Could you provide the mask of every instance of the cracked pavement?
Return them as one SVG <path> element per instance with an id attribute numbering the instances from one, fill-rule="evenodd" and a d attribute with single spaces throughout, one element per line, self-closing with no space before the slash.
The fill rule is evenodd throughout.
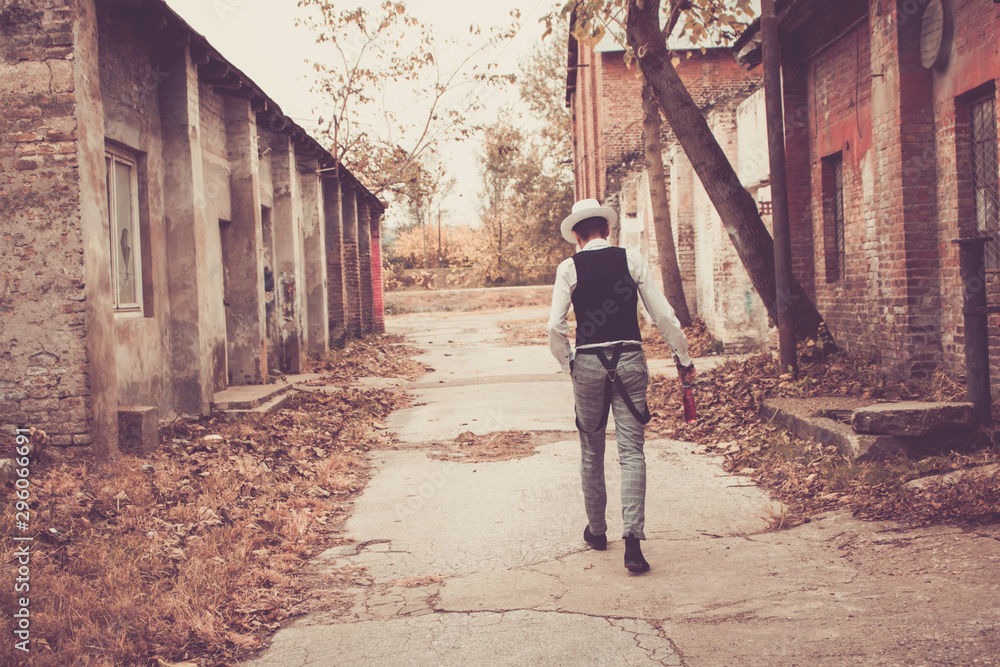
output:
<path id="1" fill-rule="evenodd" d="M 826 513 L 790 531 L 765 532 L 765 517 L 777 506 L 746 478 L 726 474 L 716 457 L 693 453 L 691 443 L 647 439 L 647 539 L 642 548 L 653 570 L 637 577 L 624 570 L 616 451 L 608 438 L 609 546 L 606 552 L 590 551 L 582 541 L 584 518 L 578 473 L 578 442 L 573 428 L 571 384 L 557 372 L 546 345 L 506 345 L 497 321 L 544 315 L 544 308 L 497 313 L 419 314 L 391 317 L 388 327 L 427 351 L 420 359 L 436 370 L 408 386 L 416 405 L 393 415 L 387 424 L 400 438 L 399 449 L 371 452 L 376 472 L 344 528 L 354 543 L 328 550 L 315 560 L 315 571 L 348 582 L 338 609 L 299 618 L 277 633 L 270 648 L 249 664 L 254 666 L 379 665 L 1000 665 L 1000 528 L 944 526 L 907 530 L 890 523 L 861 522 L 842 512 Z M 470 430 L 482 434 L 502 430 L 563 432 L 526 459 L 482 463 L 431 459 L 438 445 Z"/>

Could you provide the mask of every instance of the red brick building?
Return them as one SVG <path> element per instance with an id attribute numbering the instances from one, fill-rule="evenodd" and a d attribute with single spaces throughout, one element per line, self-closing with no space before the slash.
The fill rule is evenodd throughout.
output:
<path id="1" fill-rule="evenodd" d="M 569 71 L 567 85 L 567 103 L 573 119 L 574 157 L 577 199 L 592 198 L 603 200 L 619 190 L 624 175 L 641 171 L 645 165 L 642 120 L 641 83 L 634 62 L 631 68 L 626 66 L 624 49 L 597 51 L 569 38 Z M 706 112 L 720 104 L 742 101 L 762 85 L 760 72 L 749 73 L 736 62 L 728 48 L 711 48 L 703 52 L 699 49 L 678 50 L 679 62 L 675 68 L 695 101 Z M 668 124 L 663 123 L 663 147 L 671 146 L 676 140 Z"/>
<path id="2" fill-rule="evenodd" d="M 991 0 L 851 0 L 842 2 L 778 0 L 795 273 L 814 298 L 841 348 L 879 356 L 884 365 L 907 374 L 926 374 L 941 366 L 954 377 L 964 372 L 962 294 L 956 238 L 985 234 L 997 238 L 1000 177 L 997 160 L 996 79 L 1000 70 L 1000 4 Z M 735 51 L 748 67 L 760 63 L 759 34 L 755 27 L 745 32 Z M 987 245 L 987 279 L 995 283 L 1000 265 L 1000 242 Z M 1000 374 L 1000 360 L 994 352 L 992 366 L 995 388 Z M 995 349 L 998 319 L 991 315 L 991 346 Z"/>

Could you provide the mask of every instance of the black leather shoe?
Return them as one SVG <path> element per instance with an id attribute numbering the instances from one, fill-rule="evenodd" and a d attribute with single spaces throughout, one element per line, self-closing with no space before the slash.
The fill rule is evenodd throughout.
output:
<path id="1" fill-rule="evenodd" d="M 589 525 L 585 528 L 584 535 L 584 539 L 594 550 L 606 550 L 607 546 L 607 539 L 606 535 L 595 536 L 590 532 Z"/>
<path id="2" fill-rule="evenodd" d="M 625 548 L 624 565 L 630 572 L 637 573 L 649 572 L 650 566 L 643 557 L 640 544 L 640 539 L 631 535 L 625 538 Z"/>

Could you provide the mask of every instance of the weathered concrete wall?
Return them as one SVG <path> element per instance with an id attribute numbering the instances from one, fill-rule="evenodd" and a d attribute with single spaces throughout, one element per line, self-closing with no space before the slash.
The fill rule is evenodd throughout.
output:
<path id="1" fill-rule="evenodd" d="M 691 182 L 693 186 L 694 212 L 693 226 L 695 241 L 695 271 L 697 278 L 697 293 L 698 313 L 704 320 L 708 329 L 724 343 L 726 352 L 737 353 L 758 350 L 766 345 L 768 338 L 768 320 L 766 311 L 749 278 L 723 225 L 702 184 L 693 176 L 680 175 L 676 162 L 672 170 L 677 179 Z M 734 110 L 720 109 L 708 113 L 709 124 L 719 143 L 731 161 L 737 160 L 736 129 L 736 116 Z M 685 168 L 691 170 L 689 163 Z"/>
<path id="2" fill-rule="evenodd" d="M 204 325 L 212 355 L 211 359 L 213 390 L 220 391 L 226 388 L 228 381 L 225 291 L 223 268 L 222 228 L 229 225 L 232 217 L 229 160 L 225 119 L 225 99 L 210 86 L 200 83 L 198 92 L 201 151 L 204 183 L 195 195 L 201 198 L 205 214 L 205 233 L 206 245 L 204 257 L 207 282 L 205 289 L 208 306 Z"/>
<path id="3" fill-rule="evenodd" d="M 753 188 L 770 179 L 770 168 L 764 91 L 762 87 L 738 104 L 736 112 L 738 159 L 736 164 L 737 172 L 744 187 Z"/>
<path id="4" fill-rule="evenodd" d="M 97 455 L 112 456 L 118 452 L 117 381 L 113 343 L 114 337 L 113 317 L 108 309 L 111 299 L 107 268 L 110 264 L 110 249 L 107 243 L 108 204 L 104 195 L 106 186 L 103 129 L 103 108 L 100 100 L 96 8 L 92 0 L 81 0 L 77 5 L 78 15 L 75 27 L 74 82 L 77 98 L 78 167 L 80 191 L 80 212 L 83 229 L 85 278 L 87 282 L 87 348 L 91 397 L 89 408 L 90 436 L 73 436 L 74 445 L 91 443 Z"/>
<path id="5" fill-rule="evenodd" d="M 669 196 L 672 227 L 675 237 L 675 247 L 686 299 L 692 316 L 701 314 L 700 293 L 698 289 L 698 274 L 696 268 L 696 252 L 695 225 L 697 213 L 695 198 L 695 186 L 697 178 L 689 161 L 680 146 L 675 144 L 670 150 L 669 160 L 671 175 Z"/>
<path id="6" fill-rule="evenodd" d="M 258 121 L 257 130 L 258 141 L 261 148 L 259 155 L 259 170 L 262 244 L 262 260 L 264 275 L 265 335 L 268 369 L 281 370 L 278 358 L 279 343 L 277 297 L 275 274 L 274 227 L 273 221 L 274 187 L 272 176 L 271 155 L 267 130 Z"/>
<path id="7" fill-rule="evenodd" d="M 103 123 L 98 83 L 96 21 L 94 3 L 64 1 L 8 3 L 0 12 L 0 136 L 0 241 L 5 249 L 0 255 L 0 425 L 33 426 L 46 430 L 57 446 L 76 446 L 77 451 L 93 448 L 104 453 L 116 450 L 116 378 L 113 353 L 114 328 L 110 294 L 110 277 L 104 269 L 111 259 L 103 228 L 107 213 L 104 202 Z"/>
<path id="8" fill-rule="evenodd" d="M 107 140 L 136 159 L 137 172 L 143 305 L 142 312 L 124 312 L 115 314 L 115 348 L 118 383 L 118 403 L 124 406 L 149 406 L 157 408 L 160 415 L 166 415 L 173 407 L 172 385 L 169 381 L 169 301 L 167 297 L 163 180 L 164 172 L 158 87 L 171 73 L 163 69 L 153 48 L 130 23 L 113 19 L 105 5 L 100 3 L 98 28 L 100 79 Z"/>
<path id="9" fill-rule="evenodd" d="M 307 321 L 309 349 L 310 354 L 323 355 L 329 350 L 326 255 L 326 244 L 325 205 L 318 160 L 311 160 L 303 163 L 300 175 L 303 203 L 303 219 L 305 278 L 305 304 L 307 312 Z"/>
<path id="10" fill-rule="evenodd" d="M 230 173 L 231 212 L 229 222 L 221 227 L 221 237 L 224 277 L 228 365 L 228 381 L 230 385 L 260 384 L 267 381 L 267 359 L 264 278 L 264 252 L 258 131 L 255 116 L 247 100 L 229 96 L 225 101 L 227 149 Z"/>
<path id="11" fill-rule="evenodd" d="M 301 190 L 294 146 L 287 135 L 271 133 L 269 137 L 274 203 L 273 214 L 275 262 L 275 284 L 279 337 L 276 359 L 282 371 L 288 373 L 298 373 L 302 371 L 306 346 L 303 293 L 304 289 Z"/>
<path id="12" fill-rule="evenodd" d="M 165 171 L 164 178 L 166 235 L 166 245 L 169 250 L 168 274 L 171 326 L 171 373 L 174 389 L 175 407 L 184 413 L 205 414 L 209 411 L 213 393 L 213 340 L 209 335 L 212 316 L 210 312 L 208 223 L 206 219 L 204 165 L 200 140 L 200 108 L 197 72 L 187 48 L 165 49 L 161 61 L 163 69 L 172 73 L 159 86 Z"/>

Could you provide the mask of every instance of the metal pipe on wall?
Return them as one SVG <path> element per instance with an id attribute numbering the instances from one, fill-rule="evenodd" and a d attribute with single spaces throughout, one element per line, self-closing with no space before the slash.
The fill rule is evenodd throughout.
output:
<path id="1" fill-rule="evenodd" d="M 781 372 L 797 376 L 795 320 L 796 304 L 791 300 L 793 280 L 784 129 L 779 32 L 774 0 L 762 0 L 761 30 L 763 57 L 764 83 L 769 152 L 773 215 L 772 220 L 773 230 L 778 320 Z"/>
<path id="2" fill-rule="evenodd" d="M 981 424 L 991 422 L 992 402 L 990 380 L 990 367 L 988 343 L 988 322 L 987 289 L 985 273 L 985 244 L 992 239 L 985 237 L 971 237 L 952 241 L 960 247 L 960 275 L 964 286 L 963 295 L 964 332 L 966 367 L 966 379 L 968 399 L 974 406 Z"/>

